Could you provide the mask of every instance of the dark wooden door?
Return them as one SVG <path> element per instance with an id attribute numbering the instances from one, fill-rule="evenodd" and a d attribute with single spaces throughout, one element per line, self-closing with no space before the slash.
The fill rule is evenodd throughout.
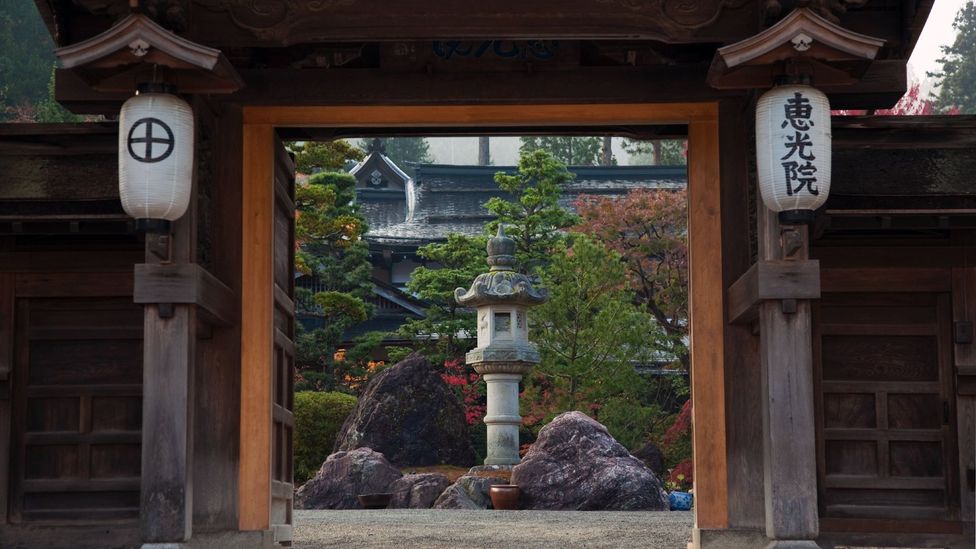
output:
<path id="1" fill-rule="evenodd" d="M 295 317 L 294 291 L 295 269 L 294 259 L 295 243 L 295 207 L 294 203 L 295 169 L 294 162 L 281 143 L 276 141 L 275 174 L 274 245 L 274 323 L 272 403 L 273 411 L 271 523 L 274 528 L 276 541 L 288 543 L 291 539 L 291 532 L 294 487 L 293 482 L 293 456 L 292 447 L 294 422 L 293 413 L 293 401 Z"/>
<path id="2" fill-rule="evenodd" d="M 936 293 L 846 294 L 824 294 L 815 317 L 815 361 L 816 365 L 819 499 L 821 516 L 841 518 L 906 519 L 953 519 L 957 513 L 959 499 L 954 490 L 955 452 L 951 365 L 950 326 L 951 315 L 949 295 Z"/>
<path id="3" fill-rule="evenodd" d="M 133 304 L 131 296 L 86 298 L 25 298 L 17 299 L 13 415 L 11 522 L 135 519 L 139 513 L 141 424 L 143 307 Z"/>

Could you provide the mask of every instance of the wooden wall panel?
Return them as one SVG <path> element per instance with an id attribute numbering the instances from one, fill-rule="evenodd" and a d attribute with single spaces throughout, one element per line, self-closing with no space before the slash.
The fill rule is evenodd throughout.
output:
<path id="1" fill-rule="evenodd" d="M 976 396 L 970 394 L 964 395 L 957 393 L 957 426 L 959 457 L 959 489 L 961 497 L 960 513 L 962 520 L 973 522 L 976 518 Z M 976 267 L 953 269 L 953 321 L 976 323 Z M 969 379 L 976 375 L 976 342 L 966 343 L 956 342 L 953 347 L 954 364 L 956 375 L 966 373 Z M 957 384 L 963 384 L 962 380 L 957 377 Z"/>

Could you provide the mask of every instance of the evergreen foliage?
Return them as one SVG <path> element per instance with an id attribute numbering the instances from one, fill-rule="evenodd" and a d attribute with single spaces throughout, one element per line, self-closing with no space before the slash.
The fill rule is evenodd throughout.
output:
<path id="1" fill-rule="evenodd" d="M 541 361 L 527 384 L 525 402 L 534 421 L 544 421 L 563 411 L 578 410 L 594 416 L 607 425 L 613 435 L 632 448 L 647 438 L 651 416 L 659 415 L 659 410 L 648 402 L 649 385 L 636 371 L 635 366 L 649 361 L 663 335 L 653 319 L 636 304 L 633 291 L 629 288 L 626 265 L 619 255 L 587 235 L 571 234 L 566 242 L 558 244 L 552 255 L 552 260 L 540 273 L 542 284 L 549 292 L 549 301 L 530 310 L 532 337 L 539 347 Z"/>
<path id="2" fill-rule="evenodd" d="M 965 114 L 976 114 L 976 4 L 968 1 L 958 12 L 953 23 L 953 29 L 957 32 L 952 46 L 942 46 L 942 56 L 939 60 L 943 70 L 928 75 L 938 79 L 941 88 L 935 105 L 941 112 L 957 112 Z"/>
<path id="3" fill-rule="evenodd" d="M 402 169 L 407 169 L 409 163 L 432 163 L 433 161 L 429 148 L 429 144 L 426 138 L 420 137 L 395 137 L 391 138 L 380 138 L 379 142 L 381 149 L 387 157 Z"/>
<path id="4" fill-rule="evenodd" d="M 506 234 L 516 241 L 518 268 L 526 274 L 545 264 L 551 251 L 563 238 L 562 230 L 576 223 L 579 219 L 572 212 L 559 205 L 558 201 L 561 195 L 563 186 L 574 178 L 563 163 L 546 150 L 536 150 L 521 154 L 517 173 L 510 175 L 500 172 L 495 175 L 495 180 L 500 189 L 510 194 L 513 200 L 493 197 L 484 206 L 497 219 L 486 225 L 486 234 L 493 235 L 497 230 L 498 223 L 504 223 Z"/>
<path id="5" fill-rule="evenodd" d="M 356 406 L 357 398 L 343 393 L 301 391 L 294 394 L 294 483 L 300 485 L 312 477 L 331 452 L 337 437 L 346 418 Z"/>
<path id="6" fill-rule="evenodd" d="M 342 385 L 345 375 L 335 367 L 335 351 L 342 340 L 342 334 L 349 328 L 368 319 L 372 313 L 372 306 L 365 301 L 371 290 L 371 266 L 368 260 L 368 246 L 362 237 L 368 228 L 355 202 L 355 178 L 347 173 L 321 172 L 296 187 L 296 240 L 299 245 L 296 255 L 296 265 L 301 272 L 314 277 L 319 289 L 314 295 L 307 289 L 296 290 L 297 306 L 301 314 L 322 318 L 324 327 L 298 334 L 296 362 L 310 388 L 334 389 Z"/>
<path id="7" fill-rule="evenodd" d="M 53 52 L 54 44 L 33 2 L 24 0 L 0 2 L 0 111 L 0 115 L 8 119 L 14 116 L 14 111 L 25 106 L 35 106 L 48 99 L 48 85 L 56 60 Z"/>
<path id="8" fill-rule="evenodd" d="M 682 166 L 687 164 L 686 152 L 687 148 L 687 142 L 682 140 L 656 140 L 650 141 L 624 140 L 623 147 L 630 157 L 633 163 L 640 164 L 666 166 Z"/>
<path id="9" fill-rule="evenodd" d="M 301 143 L 290 143 L 288 149 L 295 153 L 296 171 L 303 174 L 312 174 L 322 171 L 345 171 L 347 163 L 362 160 L 365 156 L 365 152 L 344 140 L 336 140 L 328 142 L 318 142 L 308 141 Z"/>
<path id="10" fill-rule="evenodd" d="M 545 151 L 563 164 L 569 166 L 593 166 L 602 164 L 602 156 L 603 142 L 602 137 L 532 136 L 521 138 L 520 154 L 523 155 L 537 151 Z"/>

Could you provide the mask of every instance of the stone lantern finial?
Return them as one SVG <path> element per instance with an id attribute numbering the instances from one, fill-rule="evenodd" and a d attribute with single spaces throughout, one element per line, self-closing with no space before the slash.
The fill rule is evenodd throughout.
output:
<path id="1" fill-rule="evenodd" d="M 547 292 L 536 289 L 529 277 L 515 270 L 516 242 L 504 234 L 504 228 L 500 223 L 497 235 L 489 239 L 487 246 L 489 272 L 478 275 L 469 289 L 455 289 L 455 300 L 462 306 L 477 308 L 477 323 L 478 346 L 466 355 L 466 360 L 487 383 L 487 412 L 484 420 L 488 428 L 486 465 L 510 466 L 519 463 L 519 445 L 518 430 L 522 420 L 519 414 L 518 385 L 523 375 L 539 362 L 538 349 L 528 338 L 527 308 L 547 301 Z"/>

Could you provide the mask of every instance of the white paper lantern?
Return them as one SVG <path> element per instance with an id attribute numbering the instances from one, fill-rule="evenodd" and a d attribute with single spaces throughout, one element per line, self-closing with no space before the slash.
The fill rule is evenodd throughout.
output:
<path id="1" fill-rule="evenodd" d="M 119 136 L 119 174 L 120 196 L 124 210 L 142 223 L 152 226 L 151 220 L 173 221 L 183 216 L 189 205 L 192 182 L 194 143 L 194 118 L 191 106 L 177 96 L 167 93 L 140 93 L 125 102 L 120 113 Z"/>
<path id="2" fill-rule="evenodd" d="M 764 202 L 769 209 L 780 213 L 780 222 L 793 223 L 812 221 L 814 211 L 825 203 L 829 194 L 831 178 L 831 126 L 829 102 L 825 94 L 808 85 L 783 85 L 772 89 L 760 98 L 756 109 L 757 169 L 760 190 Z"/>

